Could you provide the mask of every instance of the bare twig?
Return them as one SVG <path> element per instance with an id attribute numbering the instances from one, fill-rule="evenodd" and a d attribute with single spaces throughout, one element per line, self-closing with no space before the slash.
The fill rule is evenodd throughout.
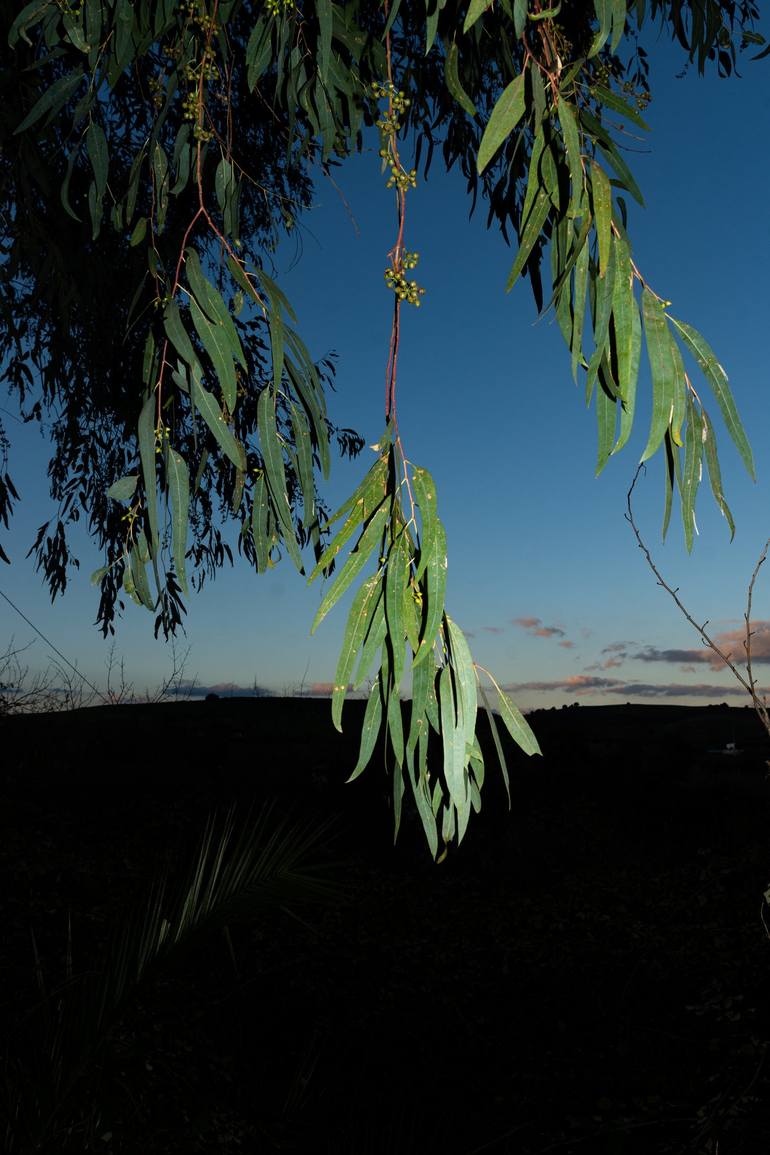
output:
<path id="1" fill-rule="evenodd" d="M 751 664 L 751 642 L 752 632 L 750 622 L 751 607 L 755 583 L 761 566 L 765 560 L 770 546 L 770 538 L 766 543 L 755 568 L 748 587 L 747 608 L 744 617 L 746 628 L 744 646 L 746 653 L 746 678 L 740 671 L 731 659 L 731 655 L 725 653 L 706 631 L 707 620 L 701 625 L 694 619 L 678 596 L 678 590 L 671 587 L 664 579 L 656 566 L 633 518 L 631 498 L 640 473 L 645 467 L 642 462 L 637 470 L 627 495 L 627 512 L 624 516 L 631 526 L 641 550 L 658 583 L 672 598 L 686 619 L 698 633 L 705 644 L 722 660 L 751 698 L 753 706 L 769 737 L 770 737 L 770 719 L 766 698 L 759 696 Z"/>

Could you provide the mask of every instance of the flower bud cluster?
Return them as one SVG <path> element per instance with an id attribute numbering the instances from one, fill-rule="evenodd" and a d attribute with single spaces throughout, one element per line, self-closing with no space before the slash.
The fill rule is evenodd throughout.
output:
<path id="1" fill-rule="evenodd" d="M 265 0 L 265 6 L 269 15 L 272 17 L 277 17 L 282 11 L 287 12 L 293 5 L 293 0 Z"/>
<path id="2" fill-rule="evenodd" d="M 425 292 L 424 288 L 418 285 L 416 281 L 408 281 L 401 270 L 390 268 L 384 274 L 387 287 L 393 291 L 399 300 L 419 307 L 421 303 L 420 298 Z"/>

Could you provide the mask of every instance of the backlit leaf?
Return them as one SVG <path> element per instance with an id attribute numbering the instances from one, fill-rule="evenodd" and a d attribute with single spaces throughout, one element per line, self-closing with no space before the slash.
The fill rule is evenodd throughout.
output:
<path id="1" fill-rule="evenodd" d="M 537 193 L 530 213 L 519 241 L 519 249 L 506 284 L 506 292 L 510 291 L 523 270 L 539 237 L 552 206 L 547 190 L 541 188 Z"/>
<path id="2" fill-rule="evenodd" d="M 476 114 L 476 108 L 472 101 L 463 88 L 459 77 L 458 58 L 459 54 L 457 44 L 453 41 L 446 54 L 445 67 L 445 77 L 448 90 L 460 106 L 473 118 Z"/>
<path id="3" fill-rule="evenodd" d="M 525 111 L 524 73 L 520 73 L 505 89 L 495 104 L 483 134 L 479 147 L 477 161 L 477 169 L 480 175 L 498 150 L 514 129 L 523 116 Z"/>
<path id="4" fill-rule="evenodd" d="M 151 391 L 145 400 L 138 420 L 138 438 L 147 512 L 150 529 L 152 556 L 157 559 L 159 552 L 159 527 L 157 501 L 156 462 L 155 445 L 156 398 L 155 393 Z"/>
<path id="5" fill-rule="evenodd" d="M 128 501 L 134 494 L 139 475 L 133 474 L 127 475 L 113 483 L 107 490 L 107 496 L 115 500 L 124 501 Z"/>
<path id="6" fill-rule="evenodd" d="M 176 575 L 183 592 L 189 596 L 185 566 L 185 559 L 188 524 L 189 496 L 189 472 L 186 463 L 179 453 L 169 446 L 167 461 L 167 472 L 169 494 L 171 505 L 172 543 L 172 553 Z"/>
<path id="7" fill-rule="evenodd" d="M 352 782 L 366 769 L 372 757 L 380 731 L 383 713 L 380 680 L 378 675 L 373 684 L 366 707 L 361 733 L 359 756 L 354 770 L 346 780 L 347 783 Z"/>
<path id="8" fill-rule="evenodd" d="M 463 26 L 463 34 L 466 34 L 469 30 L 478 20 L 481 16 L 491 5 L 494 0 L 470 0 L 470 2 Z"/>

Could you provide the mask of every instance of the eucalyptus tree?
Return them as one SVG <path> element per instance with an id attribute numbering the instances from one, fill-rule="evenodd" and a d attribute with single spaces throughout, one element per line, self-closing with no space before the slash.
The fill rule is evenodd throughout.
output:
<path id="1" fill-rule="evenodd" d="M 67 581 L 67 524 L 84 512 L 102 548 L 100 624 L 110 630 L 122 593 L 157 614 L 156 630 L 174 631 L 186 595 L 221 564 L 228 550 L 217 526 L 234 517 L 240 552 L 260 572 L 284 556 L 311 579 L 329 578 L 313 629 L 356 582 L 334 684 L 331 715 L 339 728 L 347 690 L 371 681 L 355 778 L 384 738 L 392 772 L 396 833 L 407 783 L 434 857 L 462 838 L 481 798 L 485 761 L 475 732 L 479 699 L 485 703 L 506 784 L 505 761 L 496 718 L 530 755 L 539 749 L 526 720 L 488 672 L 475 664 L 462 631 L 445 611 L 447 545 L 431 473 L 411 461 L 396 413 L 401 311 L 421 303 L 415 243 L 407 231 L 408 194 L 439 152 L 445 168 L 460 166 L 473 207 L 482 195 L 492 224 L 517 248 L 506 288 L 527 276 L 539 310 L 554 310 L 574 376 L 597 416 L 597 472 L 627 443 L 633 424 L 642 345 L 651 368 L 652 418 L 642 460 L 661 454 L 665 464 L 665 527 L 677 495 L 688 549 L 703 457 L 714 498 L 733 529 L 720 475 L 714 426 L 697 371 L 751 474 L 753 459 L 725 374 L 706 340 L 688 321 L 674 316 L 653 272 L 637 265 L 628 228 L 627 198 L 643 199 L 622 147 L 625 132 L 644 133 L 649 64 L 638 31 L 656 23 L 680 44 L 685 67 L 731 73 L 742 50 L 767 55 L 751 0 L 498 0 L 425 0 L 43 0 L 9 16 L 2 111 L 3 155 L 2 365 L 26 417 L 52 421 L 51 486 L 62 507 L 54 533 L 43 526 L 32 548 L 55 596 Z M 383 430 L 373 465 L 342 509 L 330 516 L 318 493 L 318 476 L 328 476 L 332 438 L 324 394 L 334 366 L 313 364 L 284 291 L 269 272 L 277 230 L 293 228 L 309 200 L 313 176 L 343 162 L 375 134 L 394 205 L 394 243 L 384 275 L 393 310 Z M 16 493 L 7 474 L 0 488 L 0 514 L 6 521 Z M 341 449 L 355 453 L 362 445 L 351 431 L 341 430 Z M 431 733 L 444 757 L 427 759 Z"/>

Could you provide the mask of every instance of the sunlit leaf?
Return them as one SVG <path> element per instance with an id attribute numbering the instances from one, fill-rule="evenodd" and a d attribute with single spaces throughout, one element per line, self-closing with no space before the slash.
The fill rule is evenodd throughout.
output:
<path id="1" fill-rule="evenodd" d="M 364 529 L 355 548 L 351 553 L 337 575 L 326 593 L 316 614 L 310 632 L 314 633 L 317 627 L 358 575 L 374 551 L 380 544 L 385 525 L 390 514 L 389 504 L 385 501 L 374 514 Z"/>
<path id="2" fill-rule="evenodd" d="M 434 545 L 429 556 L 426 571 L 426 594 L 427 608 L 418 650 L 413 662 L 413 668 L 425 659 L 432 651 L 443 616 L 447 569 L 447 551 L 445 530 L 440 520 L 437 520 Z"/>
<path id="3" fill-rule="evenodd" d="M 341 717 L 344 700 L 358 653 L 369 621 L 371 604 L 380 591 L 380 582 L 377 574 L 363 582 L 355 595 L 350 609 L 336 671 L 332 697 L 332 718 L 335 728 L 341 732 Z"/>
<path id="4" fill-rule="evenodd" d="M 591 173 L 591 194 L 597 239 L 599 268 L 599 275 L 602 279 L 606 274 L 609 265 L 611 248 L 612 195 L 609 179 L 603 169 L 595 161 L 591 161 L 590 169 Z"/>
<path id="5" fill-rule="evenodd" d="M 737 411 L 726 374 L 711 348 L 699 332 L 687 324 L 670 317 L 699 366 L 710 386 L 718 403 L 725 424 L 750 476 L 755 480 L 755 471 L 752 452 Z"/>
<path id="6" fill-rule="evenodd" d="M 662 302 L 645 286 L 642 295 L 642 312 L 653 387 L 653 408 L 651 426 L 647 444 L 639 461 L 645 461 L 654 454 L 662 442 L 670 423 L 676 382 L 676 370 L 671 351 L 672 340 Z"/>
<path id="7" fill-rule="evenodd" d="M 426 567 L 434 546 L 438 523 L 437 506 L 437 493 L 435 483 L 430 473 L 421 467 L 415 467 L 412 471 L 412 483 L 415 499 L 420 512 L 421 527 L 420 536 L 420 555 L 415 574 L 415 580 L 419 581 Z"/>
<path id="8" fill-rule="evenodd" d="M 382 695 L 379 674 L 373 684 L 366 707 L 361 733 L 359 756 L 354 770 L 346 780 L 347 783 L 354 781 L 367 767 L 374 751 L 381 727 L 382 719 Z"/>
<path id="9" fill-rule="evenodd" d="M 713 425 L 705 410 L 702 410 L 704 446 L 709 480 L 713 495 L 723 516 L 726 518 L 730 531 L 731 541 L 735 533 L 735 527 L 733 518 L 724 496 L 716 443 L 716 438 Z"/>

